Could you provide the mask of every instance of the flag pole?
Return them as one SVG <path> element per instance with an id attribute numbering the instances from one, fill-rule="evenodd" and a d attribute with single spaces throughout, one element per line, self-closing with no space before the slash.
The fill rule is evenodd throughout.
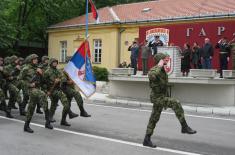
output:
<path id="1" fill-rule="evenodd" d="M 85 37 L 87 41 L 88 35 L 88 0 L 86 0 L 86 30 Z"/>
<path id="2" fill-rule="evenodd" d="M 89 21 L 88 16 L 88 6 L 89 8 L 88 0 L 86 0 L 86 19 L 85 23 L 86 21 L 85 25 L 86 29 L 85 27 L 85 76 L 86 74 L 86 65 L 87 59 L 86 61 L 87 57 L 87 52 L 88 46 L 87 48 L 88 34 L 88 19 Z"/>

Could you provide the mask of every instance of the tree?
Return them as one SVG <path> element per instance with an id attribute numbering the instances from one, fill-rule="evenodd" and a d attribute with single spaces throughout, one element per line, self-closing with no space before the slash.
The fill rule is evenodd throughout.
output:
<path id="1" fill-rule="evenodd" d="M 1 0 L 0 3 L 0 51 L 11 54 L 12 53 L 16 53 L 19 49 L 19 41 L 29 41 L 44 42 L 44 44 L 47 44 L 48 38 L 46 31 L 49 26 L 68 19 L 79 16 L 85 13 L 86 0 Z M 137 2 L 142 1 L 140 0 L 93 0 L 97 8 L 116 5 L 126 3 Z M 141 0 L 146 2 L 147 0 Z"/>

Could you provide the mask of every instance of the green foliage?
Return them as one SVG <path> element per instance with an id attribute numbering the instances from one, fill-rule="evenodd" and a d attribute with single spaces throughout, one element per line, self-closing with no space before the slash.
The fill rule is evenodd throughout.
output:
<path id="1" fill-rule="evenodd" d="M 48 27 L 52 25 L 63 21 L 69 19 L 85 14 L 85 5 L 86 0 L 0 0 L 0 51 L 3 52 L 8 53 L 9 49 L 13 49 L 12 51 L 18 52 L 18 45 L 20 40 L 29 41 L 33 41 L 42 42 L 47 44 L 48 40 L 47 32 L 46 31 Z M 93 0 L 97 8 L 116 5 L 119 4 L 137 2 L 144 1 L 148 0 Z"/>
<path id="2" fill-rule="evenodd" d="M 108 70 L 106 68 L 94 66 L 93 68 L 93 72 L 95 76 L 97 81 L 108 81 Z"/>

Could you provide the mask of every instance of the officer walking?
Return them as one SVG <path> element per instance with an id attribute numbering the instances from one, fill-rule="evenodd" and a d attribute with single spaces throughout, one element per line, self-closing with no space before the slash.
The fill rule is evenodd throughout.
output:
<path id="1" fill-rule="evenodd" d="M 169 97 L 167 88 L 168 86 L 168 76 L 166 72 L 165 71 L 164 66 L 167 64 L 168 60 L 167 58 L 168 56 L 162 53 L 157 53 L 154 57 L 156 65 L 152 68 L 151 69 L 148 74 L 150 85 L 151 90 L 150 99 L 153 104 L 153 108 L 152 111 L 147 128 L 145 137 L 143 143 L 144 146 L 152 147 L 156 147 L 156 145 L 152 143 L 151 138 L 152 135 L 157 122 L 159 121 L 161 113 L 163 109 L 172 108 L 172 109 L 175 113 L 182 127 L 181 133 L 185 133 L 190 134 L 195 134 L 196 132 L 197 131 L 191 129 L 187 124 L 184 115 L 184 111 L 179 101 L 173 98 Z"/>

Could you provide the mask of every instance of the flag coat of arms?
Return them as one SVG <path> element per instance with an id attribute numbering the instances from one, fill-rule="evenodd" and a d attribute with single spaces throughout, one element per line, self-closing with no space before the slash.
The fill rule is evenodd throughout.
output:
<path id="1" fill-rule="evenodd" d="M 90 60 L 90 54 L 89 43 L 88 41 L 84 41 L 76 51 L 72 58 L 71 59 L 65 67 L 64 70 L 80 89 L 85 96 L 88 97 L 95 93 L 96 87 L 96 81 L 92 71 L 92 66 Z"/>

